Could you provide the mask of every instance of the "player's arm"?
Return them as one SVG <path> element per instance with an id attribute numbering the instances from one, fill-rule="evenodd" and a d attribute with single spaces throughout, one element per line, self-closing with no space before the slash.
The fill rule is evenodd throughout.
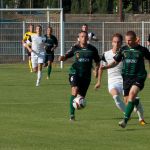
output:
<path id="1" fill-rule="evenodd" d="M 103 70 L 113 68 L 118 65 L 121 60 L 122 60 L 123 56 L 122 54 L 122 50 L 119 50 L 119 52 L 117 52 L 117 54 L 113 57 L 114 59 L 115 60 L 111 63 L 105 66 L 101 66 L 102 71 Z"/>
<path id="2" fill-rule="evenodd" d="M 26 32 L 23 37 L 22 44 L 25 48 L 26 47 L 26 43 L 27 39 Z"/>
<path id="3" fill-rule="evenodd" d="M 103 54 L 101 59 L 101 63 L 98 71 L 98 76 L 97 83 L 95 85 L 95 89 L 102 87 L 101 86 L 101 82 L 103 71 L 101 68 L 101 65 L 102 67 L 103 63 L 107 63 L 105 58 L 105 54 Z"/>
<path id="4" fill-rule="evenodd" d="M 100 64 L 100 61 L 101 59 L 98 53 L 98 51 L 95 47 L 94 50 L 94 61 L 95 63 L 94 72 L 96 79 L 98 76 L 98 72 Z"/>
<path id="5" fill-rule="evenodd" d="M 150 33 L 147 41 L 147 45 L 150 46 Z"/>
<path id="6" fill-rule="evenodd" d="M 58 46 L 58 41 L 56 37 L 54 37 L 54 44 L 51 50 L 52 51 L 54 51 Z"/>
<path id="7" fill-rule="evenodd" d="M 75 46 L 72 47 L 67 51 L 65 55 L 61 56 L 59 56 L 58 60 L 61 61 L 65 61 L 69 58 L 70 58 L 74 56 L 74 49 L 75 51 L 74 47 Z"/>
<path id="8" fill-rule="evenodd" d="M 30 36 L 26 43 L 26 47 L 29 52 L 32 52 L 32 50 L 31 46 L 28 46 L 32 44 L 32 41 L 31 36 Z"/>
<path id="9" fill-rule="evenodd" d="M 149 66 L 149 71 L 150 69 L 150 53 L 148 49 L 144 47 L 145 48 L 141 51 L 144 52 L 144 55 L 147 60 L 148 60 Z M 148 75 L 149 79 L 150 77 L 150 72 Z"/>

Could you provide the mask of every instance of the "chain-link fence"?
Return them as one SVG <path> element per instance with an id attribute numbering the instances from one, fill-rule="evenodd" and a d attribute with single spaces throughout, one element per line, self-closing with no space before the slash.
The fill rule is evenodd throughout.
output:
<path id="1" fill-rule="evenodd" d="M 14 22 L 14 20 L 4 20 L 0 22 L 0 63 L 8 63 L 23 62 L 25 58 L 25 57 L 22 56 L 27 56 L 22 46 L 21 41 L 23 37 L 23 33 L 27 30 L 28 25 L 31 23 L 35 25 L 40 24 L 42 25 L 43 29 L 43 34 L 46 34 L 46 29 L 48 24 L 50 23 L 53 29 L 53 34 L 58 38 L 59 44 L 59 45 L 56 51 L 55 50 L 55 55 L 59 55 L 66 52 L 70 47 L 76 43 L 77 37 L 81 29 L 81 26 L 86 23 L 84 22 L 65 22 L 64 24 L 63 31 L 60 30 L 61 26 L 61 22 L 60 18 L 55 20 L 52 20 L 51 15 L 53 15 L 49 13 L 47 18 L 46 18 L 42 20 L 40 15 L 38 20 L 34 20 L 33 18 L 32 22 L 30 19 L 24 20 L 19 20 Z M 100 55 L 105 51 L 109 50 L 111 47 L 111 38 L 114 33 L 120 33 L 124 36 L 127 31 L 132 30 L 136 32 L 137 36 L 139 36 L 141 40 L 141 44 L 146 47 L 146 42 L 148 38 L 150 25 L 150 22 L 86 22 L 87 26 L 88 24 L 89 32 L 94 32 L 98 39 L 98 41 L 93 41 L 92 44 L 95 45 L 98 50 Z M 2 16 L 3 20 L 5 18 L 3 12 Z M 47 15 L 47 11 L 45 11 L 44 15 Z M 47 22 L 48 19 L 49 22 Z M 64 44 L 64 49 L 63 47 Z"/>

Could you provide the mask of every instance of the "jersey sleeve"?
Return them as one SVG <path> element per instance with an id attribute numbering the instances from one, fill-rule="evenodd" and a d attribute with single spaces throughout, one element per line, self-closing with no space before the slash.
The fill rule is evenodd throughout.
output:
<path id="1" fill-rule="evenodd" d="M 144 46 L 142 51 L 144 52 L 144 57 L 149 60 L 150 60 L 150 54 L 149 50 L 145 47 Z"/>
<path id="2" fill-rule="evenodd" d="M 66 58 L 70 58 L 74 56 L 75 47 L 73 46 L 66 52 L 65 56 Z"/>
<path id="3" fill-rule="evenodd" d="M 26 32 L 23 37 L 23 41 L 27 41 L 27 37 Z"/>
<path id="4" fill-rule="evenodd" d="M 58 45 L 58 41 L 56 37 L 54 35 L 54 43 L 57 47 Z"/>
<path id="5" fill-rule="evenodd" d="M 101 60 L 102 61 L 107 62 L 105 57 L 105 53 L 103 53 Z"/>
<path id="6" fill-rule="evenodd" d="M 113 57 L 116 62 L 120 62 L 122 60 L 123 56 L 122 51 L 124 50 L 120 49 L 116 54 L 114 57 Z"/>
<path id="7" fill-rule="evenodd" d="M 150 35 L 149 33 L 148 40 L 146 41 L 150 42 Z"/>
<path id="8" fill-rule="evenodd" d="M 99 63 L 100 61 L 100 57 L 98 53 L 98 51 L 95 47 L 94 55 L 94 59 L 95 63 Z"/>

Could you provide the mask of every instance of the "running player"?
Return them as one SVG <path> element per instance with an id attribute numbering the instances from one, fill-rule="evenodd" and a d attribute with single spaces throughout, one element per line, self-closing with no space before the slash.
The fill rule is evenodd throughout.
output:
<path id="1" fill-rule="evenodd" d="M 51 78 L 50 77 L 51 72 L 52 68 L 52 64 L 54 59 L 54 51 L 57 47 L 58 46 L 58 42 L 57 38 L 53 35 L 52 34 L 52 27 L 48 27 L 47 30 L 47 34 L 45 35 L 46 39 L 46 44 L 45 48 L 46 52 L 45 59 L 45 64 L 49 63 L 48 64 L 47 75 L 47 79 Z"/>
<path id="2" fill-rule="evenodd" d="M 121 97 L 123 93 L 123 81 L 121 73 L 122 69 L 122 62 L 120 62 L 116 67 L 108 69 L 108 88 L 109 92 L 112 96 L 117 107 L 124 113 L 125 113 L 125 104 L 127 105 L 127 103 L 126 101 L 124 105 L 124 103 Z M 104 53 L 102 57 L 102 65 L 104 65 L 104 63 L 109 64 L 113 62 L 114 61 L 113 57 L 114 57 L 121 47 L 123 40 L 123 38 L 121 34 L 117 33 L 112 36 L 112 49 Z M 143 125 L 145 124 L 143 113 L 143 109 L 141 104 L 140 101 L 138 107 L 135 107 L 135 112 L 137 112 L 139 119 L 140 124 Z M 95 88 L 99 88 L 101 85 L 101 81 L 103 70 L 99 69 L 99 72 L 97 84 L 96 83 Z M 138 97 L 135 98 L 139 99 Z"/>
<path id="3" fill-rule="evenodd" d="M 26 49 L 26 43 L 29 38 L 33 33 L 34 35 L 34 25 L 32 24 L 30 24 L 28 28 L 29 32 L 28 30 L 24 35 L 22 42 L 23 45 Z M 31 55 L 31 51 L 30 53 L 27 49 L 28 59 L 28 61 L 30 72 L 33 72 L 32 68 Z M 31 48 L 31 45 L 30 46 Z"/>
<path id="4" fill-rule="evenodd" d="M 123 83 L 124 97 L 125 99 L 128 103 L 126 107 L 124 119 L 118 123 L 120 127 L 125 128 L 132 112 L 134 108 L 134 106 L 138 106 L 139 102 L 139 100 L 135 98 L 138 95 L 139 91 L 143 89 L 144 87 L 144 83 L 146 79 L 147 75 L 146 68 L 145 70 L 144 58 L 150 60 L 150 54 L 149 50 L 145 47 L 141 46 L 142 45 L 137 44 L 136 39 L 136 35 L 134 31 L 128 31 L 126 34 L 125 39 L 126 45 L 122 47 L 119 51 L 114 57 L 114 61 L 106 66 L 102 66 L 101 69 L 108 69 L 114 67 L 121 61 L 123 62 L 122 74 L 123 78 Z"/>
<path id="5" fill-rule="evenodd" d="M 79 44 L 74 45 L 64 56 L 60 56 L 59 59 L 60 61 L 64 61 L 74 56 L 75 60 L 70 69 L 69 78 L 69 80 L 71 85 L 71 89 L 70 106 L 70 120 L 75 120 L 75 110 L 72 104 L 74 99 L 77 95 L 78 94 L 84 97 L 85 97 L 91 80 L 91 76 L 92 62 L 94 60 L 96 64 L 97 72 L 98 72 L 100 58 L 99 57 L 98 52 L 96 48 L 90 44 L 86 43 L 88 42 L 88 33 L 84 31 L 81 31 L 79 34 Z"/>
<path id="6" fill-rule="evenodd" d="M 108 88 L 109 92 L 112 96 L 117 107 L 124 113 L 125 111 L 125 105 L 123 101 L 120 96 L 124 93 L 122 93 L 123 89 L 123 82 L 121 74 L 122 64 L 123 63 L 119 63 L 116 67 L 109 69 L 108 70 Z M 113 58 L 118 50 L 119 50 L 122 44 L 123 40 L 123 38 L 121 34 L 117 33 L 112 36 L 112 49 L 104 53 L 102 57 L 102 65 L 104 65 L 104 63 L 108 64 L 112 62 L 114 60 Z M 98 80 L 95 86 L 96 89 L 100 87 L 101 86 L 101 82 L 103 70 L 99 69 Z"/>
<path id="7" fill-rule="evenodd" d="M 28 41 L 30 42 L 26 45 L 26 46 L 29 51 L 30 53 L 31 51 L 31 59 L 32 63 L 33 71 L 37 73 L 37 77 L 36 86 L 39 86 L 42 75 L 42 66 L 44 62 L 45 56 L 45 45 L 46 37 L 44 36 L 42 36 L 42 28 L 39 24 L 37 27 L 36 25 L 36 34 L 31 35 Z M 31 47 L 28 46 L 28 44 L 31 44 Z"/>

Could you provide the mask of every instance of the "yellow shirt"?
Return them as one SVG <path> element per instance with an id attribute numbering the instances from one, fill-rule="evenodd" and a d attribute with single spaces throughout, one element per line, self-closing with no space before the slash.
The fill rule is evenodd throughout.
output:
<path id="1" fill-rule="evenodd" d="M 32 34 L 35 34 L 32 32 L 27 32 L 24 34 L 23 41 L 26 42 Z"/>

